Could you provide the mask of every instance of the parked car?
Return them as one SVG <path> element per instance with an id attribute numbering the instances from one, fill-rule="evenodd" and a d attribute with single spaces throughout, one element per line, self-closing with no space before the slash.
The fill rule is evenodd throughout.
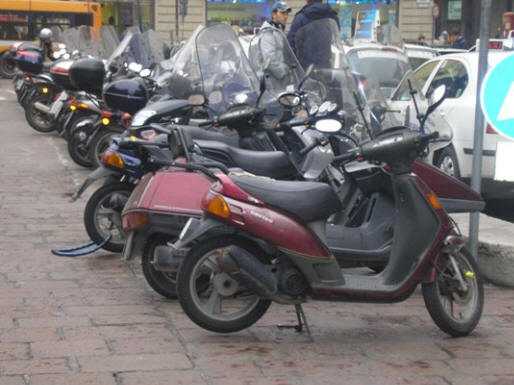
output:
<path id="1" fill-rule="evenodd" d="M 374 78 L 379 82 L 380 88 L 385 97 L 389 98 L 404 76 L 411 68 L 408 58 L 404 51 L 399 47 L 370 42 L 361 42 L 357 41 L 352 45 L 344 45 L 345 52 L 352 70 L 368 78 Z"/>
<path id="2" fill-rule="evenodd" d="M 445 100 L 438 109 L 448 122 L 453 130 L 453 139 L 450 145 L 438 151 L 434 156 L 434 164 L 449 174 L 468 181 L 471 177 L 477 86 L 478 53 L 474 52 L 463 53 L 440 56 L 427 62 L 417 69 L 414 74 L 424 94 L 428 97 L 439 86 L 445 84 L 447 93 Z M 496 198 L 507 197 L 514 193 L 514 183 L 495 181 L 495 168 L 497 143 L 509 140 L 500 135 L 490 126 L 486 125 L 484 129 L 484 140 L 482 170 L 482 192 L 485 198 Z M 489 53 L 489 66 L 492 67 L 511 53 L 506 52 L 494 51 Z M 400 87 L 392 97 L 392 103 L 406 97 L 405 90 Z"/>
<path id="3" fill-rule="evenodd" d="M 436 57 L 440 55 L 439 54 L 436 49 L 426 46 L 414 44 L 405 44 L 404 48 L 410 64 L 414 70 L 427 61 Z"/>

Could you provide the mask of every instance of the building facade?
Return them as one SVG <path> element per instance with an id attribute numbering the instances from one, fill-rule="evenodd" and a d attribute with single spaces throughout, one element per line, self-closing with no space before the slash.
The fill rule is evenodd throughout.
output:
<path id="1" fill-rule="evenodd" d="M 437 37 L 445 30 L 450 34 L 454 31 L 459 31 L 472 44 L 478 36 L 480 15 L 480 0 L 323 0 L 328 2 L 339 15 L 343 35 L 353 36 L 356 19 L 360 13 L 374 9 L 379 12 L 381 24 L 392 24 L 398 26 L 404 39 L 415 40 L 422 34 L 428 42 Z M 170 37 L 181 40 L 188 37 L 199 24 L 206 25 L 218 22 L 225 22 L 233 25 L 247 33 L 251 33 L 270 17 L 270 10 L 274 0 L 187 0 L 187 16 L 182 20 L 179 10 L 181 0 L 139 0 L 143 1 L 153 1 L 155 13 L 154 19 L 156 31 L 160 33 L 161 37 L 169 41 Z M 491 38 L 502 31 L 502 14 L 512 9 L 513 0 L 495 0 L 492 15 Z M 290 0 L 286 2 L 294 9 L 288 21 L 293 20 L 295 14 L 306 4 L 305 0 Z"/>

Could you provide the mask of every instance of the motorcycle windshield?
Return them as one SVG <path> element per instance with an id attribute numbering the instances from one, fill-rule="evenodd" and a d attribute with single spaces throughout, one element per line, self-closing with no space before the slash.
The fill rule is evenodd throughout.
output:
<path id="1" fill-rule="evenodd" d="M 215 24 L 207 27 L 198 27 L 177 55 L 169 82 L 170 90 L 175 97 L 186 98 L 193 94 L 203 94 L 209 107 L 209 112 L 219 115 L 227 110 L 231 105 L 245 103 L 254 105 L 259 93 L 259 81 L 248 60 L 232 28 L 225 24 Z"/>
<path id="2" fill-rule="evenodd" d="M 284 33 L 271 25 L 266 25 L 260 29 L 259 33 L 252 38 L 249 45 L 248 54 L 251 65 L 259 78 L 264 77 L 264 63 L 269 59 L 269 65 L 266 71 L 266 92 L 277 98 L 281 93 L 296 89 L 304 74 L 303 68 L 301 66 L 291 48 Z"/>
<path id="3" fill-rule="evenodd" d="M 106 67 L 109 68 L 113 63 L 118 61 L 120 57 L 122 57 L 128 48 L 129 45 L 132 39 L 133 35 L 131 32 L 127 32 L 124 37 L 107 60 Z"/>
<path id="4" fill-rule="evenodd" d="M 405 75 L 392 95 L 392 103 L 399 102 L 407 105 L 403 113 L 403 124 L 414 130 L 420 130 L 420 120 L 417 118 L 416 105 L 421 116 L 426 115 L 429 106 L 432 102 L 421 92 L 422 86 L 412 70 Z M 442 115 L 436 109 L 433 113 L 429 114 L 426 120 L 423 128 L 426 133 L 439 132 L 439 138 L 438 142 L 446 142 L 451 140 L 453 136 L 453 132 L 451 127 Z M 412 95 L 414 92 L 416 104 L 415 105 Z"/>
<path id="5" fill-rule="evenodd" d="M 118 37 L 116 31 L 113 26 L 109 25 L 101 27 L 100 31 L 100 35 L 103 48 L 103 57 L 106 58 L 111 56 L 120 42 Z"/>
<path id="6" fill-rule="evenodd" d="M 156 32 L 152 30 L 147 30 L 143 35 L 143 43 L 145 47 L 146 56 L 147 64 L 142 63 L 144 68 L 148 68 L 168 58 L 169 58 L 170 49 L 168 45 L 160 38 Z"/>
<path id="7" fill-rule="evenodd" d="M 82 55 L 87 55 L 99 58 L 102 58 L 104 51 L 99 33 L 92 27 L 88 26 L 78 26 L 79 45 L 78 49 Z"/>

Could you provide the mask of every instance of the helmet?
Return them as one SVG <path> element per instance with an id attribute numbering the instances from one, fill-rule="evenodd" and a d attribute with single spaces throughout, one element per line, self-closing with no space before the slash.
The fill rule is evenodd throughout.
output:
<path id="1" fill-rule="evenodd" d="M 42 28 L 39 34 L 39 38 L 42 39 L 48 39 L 52 38 L 53 33 L 52 32 L 49 28 Z"/>

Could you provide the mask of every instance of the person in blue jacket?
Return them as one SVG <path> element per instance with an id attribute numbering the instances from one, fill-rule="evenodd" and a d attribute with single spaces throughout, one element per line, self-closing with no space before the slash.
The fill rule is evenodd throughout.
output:
<path id="1" fill-rule="evenodd" d="M 322 3 L 322 0 L 307 0 L 307 4 L 296 14 L 291 26 L 290 30 L 287 36 L 289 43 L 297 57 L 298 57 L 304 69 L 312 62 L 308 57 L 314 57 L 315 53 L 299 52 L 302 48 L 297 46 L 296 42 L 297 38 L 297 32 L 310 23 L 316 20 L 329 18 L 334 19 L 339 27 L 339 21 L 337 13 L 327 4 Z"/>

